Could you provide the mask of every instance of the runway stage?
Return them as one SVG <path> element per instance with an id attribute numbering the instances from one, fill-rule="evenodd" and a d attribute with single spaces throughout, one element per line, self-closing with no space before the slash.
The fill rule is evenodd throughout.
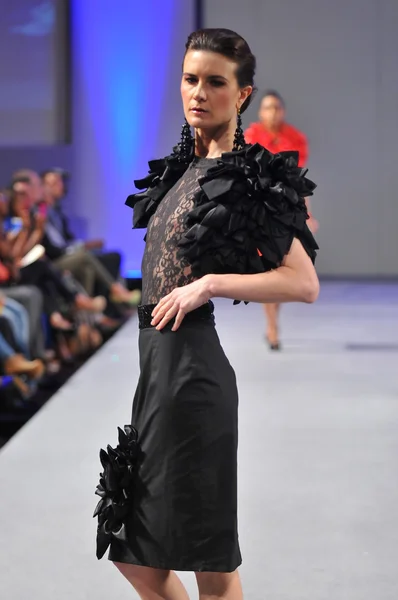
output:
<path id="1" fill-rule="evenodd" d="M 323 283 L 320 300 L 314 305 L 286 305 L 282 314 L 284 351 L 270 354 L 264 342 L 262 309 L 254 304 L 234 306 L 228 301 L 216 301 L 216 320 L 222 343 L 237 373 L 240 392 L 239 515 L 243 562 L 241 570 L 246 600 L 397 600 L 398 588 L 398 284 Z M 98 448 L 117 441 L 116 426 L 129 422 L 132 398 L 138 374 L 137 324 L 134 318 L 64 386 L 42 410 L 0 451 L 0 596 L 2 600 L 121 600 L 138 597 L 108 561 L 95 559 L 95 520 L 91 518 L 97 498 L 93 495 L 100 471 Z M 192 599 L 197 597 L 193 574 L 182 574 Z"/>

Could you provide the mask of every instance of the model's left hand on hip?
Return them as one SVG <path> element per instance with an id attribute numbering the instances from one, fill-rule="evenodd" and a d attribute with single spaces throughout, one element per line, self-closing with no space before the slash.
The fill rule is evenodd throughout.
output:
<path id="1" fill-rule="evenodd" d="M 171 293 L 161 299 L 153 311 L 151 325 L 155 326 L 157 330 L 163 329 L 168 322 L 175 317 L 175 321 L 171 331 L 176 331 L 180 326 L 186 314 L 198 308 L 210 300 L 210 295 L 207 286 L 205 277 L 185 286 L 174 289 Z"/>

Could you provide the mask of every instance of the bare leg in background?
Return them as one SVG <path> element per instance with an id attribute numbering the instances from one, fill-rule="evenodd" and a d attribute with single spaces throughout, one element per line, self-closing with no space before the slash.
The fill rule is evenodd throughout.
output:
<path id="1" fill-rule="evenodd" d="M 273 345 L 275 350 L 277 345 L 279 348 L 279 322 L 280 304 L 272 303 L 263 304 L 263 305 L 267 323 L 266 334 L 267 340 L 271 348 Z"/>

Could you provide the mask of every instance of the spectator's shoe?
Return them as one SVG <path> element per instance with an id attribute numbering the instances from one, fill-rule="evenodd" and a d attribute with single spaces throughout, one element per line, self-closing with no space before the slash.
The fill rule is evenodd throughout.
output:
<path id="1" fill-rule="evenodd" d="M 90 298 L 90 297 L 83 294 L 77 294 L 75 298 L 75 305 L 77 309 L 88 311 L 88 312 L 101 313 L 105 310 L 106 306 L 106 299 L 102 296 L 98 296 L 94 298 Z"/>
<path id="2" fill-rule="evenodd" d="M 31 379 L 40 379 L 43 375 L 45 371 L 45 367 L 43 362 L 39 359 L 31 361 L 27 360 L 24 356 L 19 354 L 15 354 L 4 361 L 4 369 L 6 374 L 11 375 L 16 375 L 25 374 Z"/>
<path id="3" fill-rule="evenodd" d="M 13 375 L 13 382 L 18 391 L 21 395 L 24 398 L 28 398 L 30 395 L 30 389 L 28 383 L 23 380 L 20 376 L 15 375 L 14 377 Z"/>
<path id="4" fill-rule="evenodd" d="M 51 326 L 53 330 L 58 331 L 65 333 L 73 333 L 76 328 L 74 324 L 68 320 L 63 317 L 60 312 L 53 312 L 50 317 L 49 321 Z"/>
<path id="5" fill-rule="evenodd" d="M 124 323 L 124 319 L 115 319 L 105 315 L 99 315 L 95 325 L 102 331 L 107 331 L 111 332 L 115 331 Z"/>
<path id="6" fill-rule="evenodd" d="M 141 290 L 137 289 L 130 291 L 125 288 L 119 284 L 115 284 L 112 286 L 110 299 L 112 303 L 119 304 L 124 304 L 135 307 L 139 305 L 141 301 Z"/>

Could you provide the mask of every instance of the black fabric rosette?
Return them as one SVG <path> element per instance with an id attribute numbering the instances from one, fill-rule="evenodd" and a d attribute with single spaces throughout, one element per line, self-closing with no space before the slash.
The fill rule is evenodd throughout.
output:
<path id="1" fill-rule="evenodd" d="M 186 231 L 179 242 L 179 251 L 188 261 L 196 278 L 210 273 L 219 274 L 231 273 L 242 274 L 254 274 L 268 271 L 280 266 L 296 236 L 314 263 L 316 256 L 317 244 L 306 223 L 309 217 L 304 199 L 312 195 L 316 185 L 306 177 L 307 170 L 298 166 L 298 152 L 291 151 L 273 154 L 258 144 L 244 146 L 242 150 L 223 153 L 215 166 L 211 167 L 199 181 L 200 188 L 193 198 L 193 208 L 186 217 Z M 136 187 L 145 191 L 129 196 L 126 204 L 134 209 L 133 225 L 137 228 L 146 227 L 149 220 L 166 194 L 183 175 L 188 166 L 187 162 L 180 163 L 177 146 L 171 155 L 163 159 L 149 162 L 150 171 L 147 177 L 135 182 Z"/>
<path id="2" fill-rule="evenodd" d="M 126 425 L 123 430 L 118 427 L 119 437 L 119 443 L 114 450 L 109 444 L 106 451 L 101 449 L 99 457 L 104 471 L 100 475 L 100 482 L 96 489 L 95 494 L 101 497 L 94 512 L 94 517 L 98 517 L 97 538 L 97 549 L 96 553 L 98 560 L 103 557 L 113 538 L 123 542 L 127 540 L 125 520 L 132 506 L 132 498 L 134 490 L 135 473 L 139 451 L 138 444 L 138 434 L 135 428 L 130 425 Z"/>
<path id="3" fill-rule="evenodd" d="M 149 161 L 149 174 L 144 178 L 134 182 L 137 189 L 145 191 L 129 195 L 125 203 L 128 206 L 134 209 L 133 218 L 133 228 L 146 228 L 151 217 L 156 211 L 159 204 L 166 194 L 181 177 L 188 167 L 188 162 L 182 162 L 179 157 L 178 146 L 173 149 L 172 154 L 162 159 Z"/>
<path id="4" fill-rule="evenodd" d="M 195 205 L 186 218 L 187 230 L 180 243 L 180 251 L 190 263 L 195 276 L 199 277 L 209 273 L 226 273 L 251 274 L 268 271 L 280 266 L 292 243 L 294 237 L 298 238 L 313 261 L 318 247 L 306 223 L 308 216 L 304 198 L 313 194 L 316 185 L 306 177 L 307 170 L 298 167 L 298 152 L 283 152 L 274 155 L 259 145 L 249 145 L 237 152 L 224 153 L 216 166 L 212 167 L 200 181 L 200 191 L 195 199 Z"/>

